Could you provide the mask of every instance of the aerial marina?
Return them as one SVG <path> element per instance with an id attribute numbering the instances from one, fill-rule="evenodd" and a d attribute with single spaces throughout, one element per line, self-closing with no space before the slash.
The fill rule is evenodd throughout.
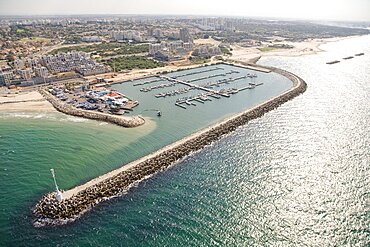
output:
<path id="1" fill-rule="evenodd" d="M 273 75 L 269 69 L 256 66 L 219 62 L 170 72 L 163 72 L 152 76 L 148 76 L 132 80 L 125 81 L 120 84 L 99 83 L 95 84 L 87 83 L 82 83 L 70 85 L 58 84 L 48 86 L 39 89 L 40 93 L 53 105 L 55 109 L 67 114 L 91 119 L 113 123 L 125 127 L 135 127 L 145 124 L 145 119 L 140 115 L 150 107 L 144 103 L 144 108 L 140 108 L 141 101 L 145 101 L 149 99 L 151 105 L 162 105 L 158 100 L 171 97 L 170 104 L 187 110 L 187 106 L 197 106 L 197 103 L 204 103 L 213 99 L 230 98 L 230 97 L 246 90 L 256 90 L 256 87 L 260 87 L 267 82 L 265 79 L 266 75 Z M 122 85 L 124 90 L 119 90 Z"/>
<path id="2" fill-rule="evenodd" d="M 133 87 L 141 86 L 139 90 L 142 93 L 146 93 L 155 92 L 154 97 L 157 98 L 164 98 L 178 96 L 173 103 L 180 108 L 186 109 L 186 105 L 191 106 L 196 106 L 196 103 L 204 103 L 207 101 L 212 101 L 211 98 L 216 99 L 220 99 L 220 97 L 228 98 L 232 95 L 248 89 L 254 89 L 259 86 L 263 85 L 263 82 L 255 82 L 259 79 L 257 73 L 245 68 L 241 69 L 233 65 L 228 65 L 221 63 L 218 64 L 195 69 L 184 72 L 179 71 L 175 72 L 158 75 L 140 80 L 126 83 L 133 83 Z M 263 69 L 259 72 L 266 73 L 271 72 Z M 216 71 L 220 73 L 210 73 Z M 159 91 L 164 88 L 166 90 Z"/>
<path id="3" fill-rule="evenodd" d="M 34 225 L 38 227 L 48 225 L 62 225 L 73 221 L 99 203 L 121 194 L 128 190 L 132 184 L 142 180 L 161 170 L 165 169 L 183 157 L 206 146 L 251 120 L 258 117 L 300 94 L 306 90 L 306 83 L 296 75 L 280 69 L 269 67 L 255 67 L 253 71 L 243 66 L 236 66 L 232 64 L 222 63 L 190 69 L 190 73 L 184 70 L 161 74 L 151 78 L 145 78 L 124 82 L 120 84 L 111 85 L 108 89 L 120 94 L 135 98 L 142 99 L 139 105 L 127 114 L 133 116 L 155 112 L 158 117 L 165 121 L 174 117 L 180 119 L 188 119 L 197 114 L 206 120 L 200 129 L 173 142 L 159 150 L 124 165 L 119 168 L 72 189 L 60 192 L 61 197 L 56 199 L 53 192 L 45 194 L 32 210 L 35 216 Z M 174 88 L 174 96 L 182 92 L 181 98 L 173 97 L 155 97 L 166 86 L 155 87 L 165 83 Z M 136 84 L 149 82 L 156 88 L 145 91 L 141 90 Z M 226 74 L 223 79 L 216 80 L 210 74 L 216 70 L 221 70 Z M 230 115 L 228 106 L 234 108 L 234 114 Z M 193 79 L 206 76 L 210 78 L 199 80 Z M 146 94 L 146 97 L 138 97 L 142 94 Z M 220 106 L 229 105 L 224 109 Z M 178 108 L 189 109 L 184 111 Z M 188 80 L 194 80 L 190 84 Z"/>

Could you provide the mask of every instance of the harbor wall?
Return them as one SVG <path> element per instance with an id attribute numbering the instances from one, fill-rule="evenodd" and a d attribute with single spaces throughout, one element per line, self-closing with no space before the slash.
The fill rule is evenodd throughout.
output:
<path id="1" fill-rule="evenodd" d="M 55 109 L 61 112 L 69 115 L 91 119 L 95 120 L 102 121 L 118 125 L 124 127 L 128 128 L 137 127 L 144 124 L 145 122 L 144 118 L 137 116 L 130 117 L 122 116 L 117 116 L 98 112 L 94 111 L 90 111 L 76 108 L 65 103 L 55 97 L 43 88 L 39 90 L 39 91 L 47 101 L 51 103 Z"/>
<path id="2" fill-rule="evenodd" d="M 48 225 L 61 225 L 73 221 L 81 216 L 82 214 L 101 202 L 123 194 L 134 184 L 160 171 L 164 170 L 182 158 L 218 140 L 223 136 L 230 133 L 240 126 L 245 125 L 248 121 L 258 118 L 304 92 L 307 86 L 304 80 L 293 74 L 284 70 L 270 67 L 262 67 L 280 74 L 290 79 L 293 83 L 292 88 L 282 94 L 254 107 L 197 132 L 136 161 L 130 163 L 116 170 L 88 182 L 63 193 L 67 197 L 60 202 L 56 201 L 55 197 L 55 193 L 47 193 L 40 199 L 33 209 L 34 219 L 34 225 L 38 227 Z"/>

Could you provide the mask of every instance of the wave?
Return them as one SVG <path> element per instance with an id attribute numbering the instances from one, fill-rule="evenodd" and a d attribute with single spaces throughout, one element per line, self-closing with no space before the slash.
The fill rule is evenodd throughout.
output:
<path id="1" fill-rule="evenodd" d="M 41 119 L 55 121 L 65 122 L 82 123 L 90 121 L 87 119 L 76 117 L 66 115 L 58 113 L 40 113 L 20 112 L 13 112 L 11 113 L 4 113 L 0 114 L 0 118 L 5 119 L 34 119 L 36 120 Z"/>
<path id="2" fill-rule="evenodd" d="M 72 122 L 77 123 L 88 122 L 89 120 L 84 118 L 69 116 L 65 117 L 60 119 L 61 122 Z"/>

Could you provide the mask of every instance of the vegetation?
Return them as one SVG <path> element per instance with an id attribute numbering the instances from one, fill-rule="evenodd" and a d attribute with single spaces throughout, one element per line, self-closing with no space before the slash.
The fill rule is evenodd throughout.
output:
<path id="1" fill-rule="evenodd" d="M 20 38 L 25 37 L 30 37 L 32 36 L 32 32 L 26 28 L 22 26 L 14 25 L 16 26 L 11 26 L 10 35 L 13 36 Z"/>
<path id="2" fill-rule="evenodd" d="M 266 47 L 262 47 L 256 48 L 259 50 L 263 52 L 266 52 L 278 49 L 290 49 L 294 48 L 293 46 L 285 44 L 273 44 L 275 45 L 270 45 Z"/>
<path id="3" fill-rule="evenodd" d="M 222 53 L 225 55 L 230 55 L 231 56 L 232 55 L 231 51 L 227 48 L 225 47 L 221 47 L 223 48 L 220 48 Z"/>
<path id="4" fill-rule="evenodd" d="M 50 39 L 41 37 L 30 37 L 28 38 L 23 38 L 20 40 L 19 41 L 19 42 L 26 43 L 36 42 L 49 43 L 50 41 Z"/>
<path id="5" fill-rule="evenodd" d="M 278 49 L 279 49 L 281 48 L 266 46 L 268 47 L 262 47 L 256 48 L 262 52 L 266 52 Z"/>
<path id="6" fill-rule="evenodd" d="M 195 57 L 191 56 L 190 58 L 189 56 L 189 60 L 194 64 L 202 64 L 206 63 L 210 61 L 210 59 L 206 58 L 199 57 Z"/>
<path id="7" fill-rule="evenodd" d="M 128 70 L 137 69 L 149 69 L 166 66 L 165 65 L 165 64 L 142 56 L 138 56 L 134 55 L 135 56 L 122 57 L 112 58 L 104 62 L 104 64 L 109 66 L 116 71 Z"/>
<path id="8" fill-rule="evenodd" d="M 103 57 L 115 56 L 122 55 L 128 55 L 142 53 L 147 53 L 149 50 L 149 45 L 147 44 L 131 45 L 127 44 L 115 43 L 99 43 L 101 44 L 85 45 L 70 47 L 66 47 L 58 49 L 51 51 L 51 54 L 56 54 L 59 52 L 63 52 L 80 51 L 89 53 L 93 53 L 95 55 L 99 55 Z"/>
<path id="9" fill-rule="evenodd" d="M 221 56 L 215 56 L 215 59 L 221 61 L 225 61 L 225 59 Z"/>
<path id="10" fill-rule="evenodd" d="M 81 37 L 77 36 L 68 36 L 67 38 L 66 36 L 64 43 L 67 44 L 78 44 L 82 42 L 82 41 Z"/>

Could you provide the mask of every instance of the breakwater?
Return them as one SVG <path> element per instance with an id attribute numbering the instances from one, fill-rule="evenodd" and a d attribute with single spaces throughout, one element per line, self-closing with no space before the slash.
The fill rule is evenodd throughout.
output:
<path id="1" fill-rule="evenodd" d="M 300 94 L 306 90 L 306 83 L 297 76 L 286 71 L 280 69 L 269 67 L 264 68 L 285 76 L 293 82 L 293 87 L 276 97 L 234 116 L 223 120 L 218 123 L 206 128 L 180 140 L 136 161 L 130 163 L 122 167 L 107 174 L 92 180 L 84 184 L 62 193 L 64 198 L 61 202 L 56 201 L 54 193 L 48 193 L 42 197 L 32 210 L 35 216 L 34 226 L 55 225 L 61 225 L 75 220 L 88 210 L 101 202 L 113 197 L 124 194 L 132 185 L 160 171 L 164 170 L 182 158 L 218 140 L 223 136 L 235 130 L 236 128 L 245 124 L 251 120 L 260 117 L 267 112 L 274 109 L 280 105 Z"/>
<path id="2" fill-rule="evenodd" d="M 89 110 L 78 109 L 74 107 L 64 103 L 49 93 L 46 89 L 43 88 L 38 91 L 42 94 L 44 98 L 52 104 L 55 109 L 63 113 L 74 116 L 86 118 L 110 123 L 129 128 L 137 127 L 143 125 L 145 122 L 144 118 L 137 116 L 129 117 L 121 116 L 117 116 L 104 113 L 88 111 Z"/>

